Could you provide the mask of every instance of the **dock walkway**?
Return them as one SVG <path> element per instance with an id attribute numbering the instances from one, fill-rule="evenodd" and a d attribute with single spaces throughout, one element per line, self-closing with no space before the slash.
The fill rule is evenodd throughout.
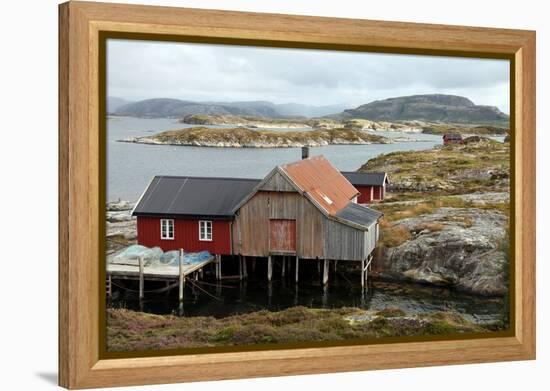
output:
<path id="1" fill-rule="evenodd" d="M 139 258 L 135 264 L 131 263 L 115 263 L 111 262 L 115 255 L 108 256 L 106 271 L 106 275 L 107 279 L 106 284 L 107 295 L 110 296 L 112 289 L 112 279 L 139 280 L 139 297 L 143 300 L 144 292 L 144 284 L 145 280 L 154 281 L 164 281 L 169 282 L 174 281 L 178 281 L 179 289 L 179 298 L 182 302 L 185 285 L 185 281 L 189 276 L 194 275 L 197 279 L 199 273 L 201 273 L 206 266 L 212 263 L 217 263 L 216 273 L 218 272 L 219 264 L 219 257 L 210 256 L 209 258 L 198 262 L 184 262 L 183 251 L 182 254 L 178 259 L 178 264 L 174 265 L 163 265 L 156 263 L 146 265 L 143 258 Z"/>

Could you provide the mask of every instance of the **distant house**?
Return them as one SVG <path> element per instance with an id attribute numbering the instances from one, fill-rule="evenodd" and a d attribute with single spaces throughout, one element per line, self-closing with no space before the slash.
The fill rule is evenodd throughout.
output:
<path id="1" fill-rule="evenodd" d="M 450 133 L 448 134 L 444 134 L 443 137 L 443 143 L 444 145 L 453 144 L 461 144 L 463 141 L 463 139 L 461 135 L 456 133 Z"/>
<path id="2" fill-rule="evenodd" d="M 375 201 L 383 200 L 386 193 L 386 187 L 389 182 L 387 174 L 382 172 L 342 172 L 342 174 L 360 193 L 357 200 L 358 204 L 369 204 Z"/>
<path id="3" fill-rule="evenodd" d="M 149 247 L 159 246 L 165 251 L 178 249 L 182 248 L 189 252 L 193 252 L 205 250 L 217 255 L 232 255 L 231 240 L 231 227 L 234 216 L 233 210 L 237 204 L 249 194 L 260 181 L 251 179 L 194 177 L 164 176 L 155 176 L 136 205 L 132 215 L 137 216 L 137 236 L 139 244 Z"/>

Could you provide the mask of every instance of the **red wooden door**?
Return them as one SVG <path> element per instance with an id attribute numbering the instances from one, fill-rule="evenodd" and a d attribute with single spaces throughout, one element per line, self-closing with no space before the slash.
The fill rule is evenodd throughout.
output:
<path id="1" fill-rule="evenodd" d="M 296 253 L 296 220 L 280 219 L 270 219 L 270 252 L 283 252 Z"/>

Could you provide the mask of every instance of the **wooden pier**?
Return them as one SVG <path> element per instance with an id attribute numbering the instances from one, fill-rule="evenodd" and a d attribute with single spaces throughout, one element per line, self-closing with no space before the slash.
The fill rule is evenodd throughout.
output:
<path id="1" fill-rule="evenodd" d="M 107 262 L 107 294 L 109 297 L 112 292 L 111 286 L 112 279 L 139 280 L 139 298 L 143 300 L 145 291 L 144 286 L 145 281 L 166 281 L 167 283 L 174 282 L 179 288 L 179 298 L 181 302 L 184 297 L 185 280 L 189 278 L 197 278 L 206 266 L 212 263 L 216 263 L 216 274 L 219 279 L 221 272 L 221 261 L 220 257 L 211 256 L 209 259 L 199 262 L 193 263 L 184 263 L 183 250 L 177 265 L 146 265 L 142 257 L 138 260 L 137 265 L 131 264 L 123 264 Z"/>

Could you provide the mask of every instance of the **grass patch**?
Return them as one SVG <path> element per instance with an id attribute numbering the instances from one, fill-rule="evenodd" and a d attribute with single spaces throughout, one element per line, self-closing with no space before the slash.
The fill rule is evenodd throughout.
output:
<path id="1" fill-rule="evenodd" d="M 404 193 L 391 197 L 392 200 L 403 200 L 419 198 L 411 193 L 442 195 L 452 195 L 492 191 L 506 191 L 509 185 L 510 147 L 508 143 L 500 143 L 492 140 L 480 138 L 480 141 L 459 145 L 451 145 L 424 151 L 395 152 L 379 156 L 370 160 L 359 169 L 359 171 L 374 172 L 382 171 L 388 173 L 390 180 L 390 193 Z"/>
<path id="2" fill-rule="evenodd" d="M 412 238 L 411 233 L 405 224 L 391 225 L 383 219 L 380 224 L 380 234 L 379 245 L 386 247 L 396 247 L 404 243 Z"/>
<path id="3" fill-rule="evenodd" d="M 357 308 L 323 309 L 311 309 L 304 307 L 293 307 L 279 312 L 261 311 L 218 319 L 210 317 L 181 317 L 154 315 L 121 309 L 107 309 L 107 350 L 112 351 L 127 351 L 200 347 L 323 341 L 334 341 L 350 339 L 372 339 L 388 336 L 402 336 L 491 331 L 500 326 L 479 326 L 466 321 L 458 315 L 446 314 L 429 314 L 409 317 L 401 309 L 389 308 L 376 312 L 373 319 L 350 322 L 346 317 L 350 316 L 361 317 L 365 312 Z"/>

